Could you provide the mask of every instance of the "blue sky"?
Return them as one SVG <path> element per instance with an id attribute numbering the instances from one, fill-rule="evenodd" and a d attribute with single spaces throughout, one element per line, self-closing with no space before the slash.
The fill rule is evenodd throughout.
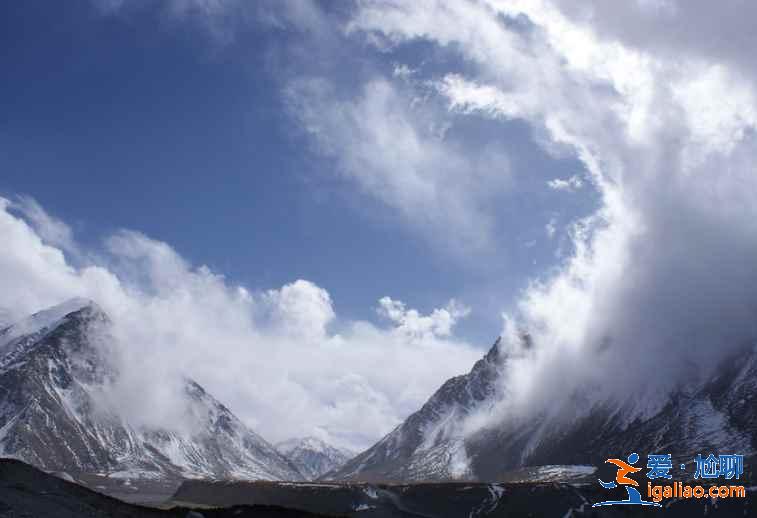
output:
<path id="1" fill-rule="evenodd" d="M 154 4 L 107 14 L 91 2 L 53 3 L 34 1 L 2 6 L 2 64 L 0 143 L 0 189 L 8 196 L 22 193 L 33 197 L 50 212 L 73 226 L 78 239 L 94 244 L 112 230 L 128 227 L 170 244 L 192 263 L 204 265 L 252 289 L 268 289 L 302 277 L 328 289 L 341 316 L 375 319 L 375 300 L 388 294 L 426 311 L 453 297 L 473 308 L 470 317 L 460 324 L 459 332 L 485 347 L 501 329 L 500 315 L 529 280 L 554 265 L 564 225 L 593 208 L 592 198 L 549 190 L 546 181 L 583 172 L 582 164 L 568 156 L 552 157 L 535 143 L 530 127 L 518 121 L 504 124 L 462 114 L 436 117 L 449 127 L 440 144 L 452 139 L 471 165 L 483 149 L 501 150 L 508 160 L 508 187 L 484 210 L 494 223 L 493 246 L 484 251 L 471 250 L 416 229 L 411 221 L 397 217 L 396 209 L 339 174 L 337 160 L 320 152 L 287 109 L 283 93 L 295 78 L 322 75 L 333 81 L 338 96 L 354 97 L 368 78 L 382 77 L 399 84 L 392 72 L 398 64 L 419 68 L 418 76 L 431 76 L 440 68 L 465 70 L 468 65 L 454 54 L 417 41 L 383 53 L 358 38 L 337 33 L 341 13 L 322 13 L 336 24 L 325 29 L 336 42 L 315 45 L 300 55 L 312 36 L 295 27 L 278 27 L 257 19 L 225 29 L 223 37 L 213 33 L 199 21 L 176 21 Z M 543 228 L 554 217 L 559 233 L 551 240 Z M 500 165 L 494 159 L 486 167 L 494 171 Z"/>
<path id="2" fill-rule="evenodd" d="M 370 0 L 336 3 L 313 0 L 93 0 L 64 3 L 31 1 L 0 6 L 0 243 L 0 320 L 14 319 L 74 296 L 92 298 L 112 316 L 117 346 L 125 355 L 120 408 L 138 421 L 166 419 L 178 406 L 171 390 L 185 374 L 196 378 L 251 426 L 273 441 L 309 434 L 352 449 L 366 448 L 417 409 L 447 378 L 466 372 L 500 333 L 507 353 L 500 386 L 507 396 L 482 419 L 446 431 L 460 435 L 519 406 L 558 405 L 571 414 L 575 401 L 650 391 L 650 409 L 693 372 L 708 374 L 714 348 L 727 353 L 757 337 L 755 266 L 757 262 L 757 93 L 751 6 L 671 0 L 617 2 L 552 0 Z M 534 347 L 523 350 L 522 331 L 529 331 Z M 628 385 L 616 383 L 618 364 Z"/>

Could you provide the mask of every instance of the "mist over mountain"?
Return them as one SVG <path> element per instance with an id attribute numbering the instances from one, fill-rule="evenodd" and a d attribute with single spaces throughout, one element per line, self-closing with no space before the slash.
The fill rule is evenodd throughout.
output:
<path id="1" fill-rule="evenodd" d="M 306 437 L 304 438 L 295 438 L 276 444 L 276 448 L 293 463 L 306 480 L 315 480 L 325 473 L 339 468 L 354 456 L 353 452 L 336 448 L 315 437 Z"/>
<path id="2" fill-rule="evenodd" d="M 466 418 L 483 406 L 488 408 L 495 403 L 499 387 L 499 376 L 501 371 L 500 340 L 497 340 L 485 357 L 476 363 L 469 374 L 453 378 L 444 383 L 419 410 L 410 416 L 400 425 L 370 448 L 351 459 L 344 466 L 325 475 L 326 480 L 350 479 L 376 481 L 436 480 L 470 478 L 471 474 L 464 442 L 464 429 L 460 428 Z"/>
<path id="3" fill-rule="evenodd" d="M 0 230 L 13 254 L 0 254 L 0 276 L 6 289 L 0 293 L 0 307 L 10 308 L 10 321 L 19 321 L 26 315 L 77 296 L 96 300 L 112 321 L 114 356 L 120 375 L 107 394 L 133 424 L 170 429 L 183 427 L 187 415 L 182 409 L 184 377 L 189 376 L 230 407 L 242 421 L 273 441 L 316 434 L 337 447 L 357 450 L 367 447 L 413 411 L 441 381 L 466 369 L 481 352 L 454 335 L 455 326 L 467 315 L 465 307 L 453 301 L 430 311 L 420 311 L 388 296 L 380 298 L 375 313 L 377 322 L 349 319 L 339 314 L 328 290 L 300 278 L 277 288 L 252 290 L 234 283 L 205 266 L 194 266 L 167 244 L 132 231 L 114 232 L 99 246 L 86 247 L 71 240 L 64 249 L 41 238 L 53 232 L 31 219 L 22 203 L 0 198 Z M 58 229 L 68 227 L 35 205 L 34 215 Z M 393 369 L 375 369 L 380 362 L 391 362 Z M 73 247 L 80 255 L 67 252 Z"/>
<path id="4" fill-rule="evenodd" d="M 725 54 L 661 30 L 659 16 L 686 28 L 701 23 L 710 6 L 667 2 L 668 10 L 635 3 L 627 9 L 636 29 L 647 27 L 657 40 L 675 48 L 676 53 L 654 52 L 635 31 L 625 32 L 595 1 L 580 7 L 564 2 L 493 2 L 454 3 L 447 9 L 432 9 L 420 2 L 405 6 L 379 2 L 366 4 L 351 20 L 350 29 L 397 49 L 407 49 L 420 39 L 441 52 L 449 52 L 472 67 L 463 71 L 450 68 L 419 82 L 446 100 L 449 111 L 463 118 L 483 118 L 506 127 L 515 119 L 528 124 L 547 153 L 579 158 L 585 174 L 567 174 L 546 186 L 566 197 L 588 187 L 598 194 L 596 211 L 569 224 L 559 262 L 528 284 L 506 315 L 502 333 L 502 371 L 491 404 L 471 412 L 460 427 L 467 442 L 501 434 L 500 447 L 516 444 L 514 427 L 532 442 L 521 444 L 528 451 L 555 429 L 567 432 L 593 414 L 641 423 L 663 414 L 683 394 L 697 394 L 703 406 L 710 398 L 702 396 L 724 365 L 750 349 L 757 340 L 757 176 L 753 173 L 757 150 L 755 87 L 753 69 L 733 66 L 746 56 L 730 45 Z M 745 29 L 728 8 L 727 26 L 708 27 L 713 41 L 729 40 L 728 26 L 741 35 Z M 405 63 L 410 70 L 424 70 L 421 57 Z M 732 408 L 724 419 L 731 426 L 740 419 Z M 519 338 L 526 332 L 531 337 L 527 345 Z M 615 431 L 627 430 L 624 422 Z"/>
<path id="5" fill-rule="evenodd" d="M 241 422 L 232 412 L 191 379 L 185 379 L 178 397 L 176 415 L 183 414 L 183 422 L 173 428 L 162 428 L 131 422 L 110 393 L 120 374 L 114 361 L 112 325 L 107 315 L 92 300 L 74 299 L 57 306 L 38 312 L 0 331 L 0 386 L 4 387 L 0 400 L 0 455 L 26 461 L 44 470 L 67 473 L 74 477 L 89 474 L 101 474 L 116 479 L 177 480 L 182 478 L 296 480 L 303 478 L 296 468 L 271 445 Z M 148 399 L 142 402 L 147 408 L 152 402 Z"/>
<path id="6" fill-rule="evenodd" d="M 579 393 L 567 404 L 506 415 L 495 413 L 511 395 L 507 390 L 507 363 L 518 360 L 499 339 L 485 357 L 478 362 L 468 374 L 450 379 L 415 413 L 389 434 L 340 468 L 326 474 L 323 479 L 377 482 L 411 482 L 457 480 L 495 481 L 505 479 L 523 467 L 556 465 L 553 474 L 566 479 L 586 468 L 598 466 L 621 451 L 665 452 L 673 454 L 674 464 L 689 463 L 699 452 L 736 451 L 748 457 L 756 452 L 757 439 L 757 345 L 745 346 L 719 363 L 715 373 L 706 378 L 692 376 L 689 383 L 681 384 L 662 405 L 646 399 L 646 394 L 629 393 L 620 405 L 614 396 L 607 400 L 589 393 Z M 521 335 L 519 347 L 533 348 L 528 335 Z M 530 476 L 539 479 L 542 475 L 534 471 Z"/>

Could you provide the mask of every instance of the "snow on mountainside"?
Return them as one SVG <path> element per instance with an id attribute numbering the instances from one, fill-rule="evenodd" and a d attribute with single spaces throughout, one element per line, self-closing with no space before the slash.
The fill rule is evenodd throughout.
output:
<path id="1" fill-rule="evenodd" d="M 314 437 L 290 439 L 277 444 L 276 448 L 293 463 L 307 480 L 314 480 L 327 472 L 338 468 L 345 464 L 354 454 L 345 450 L 338 449 Z"/>
<path id="2" fill-rule="evenodd" d="M 271 445 L 244 425 L 230 410 L 216 400 L 194 381 L 186 380 L 184 388 L 185 403 L 198 426 L 183 432 L 134 426 L 120 416 L 115 408 L 103 407 L 102 390 L 119 375 L 108 361 L 106 352 L 110 320 L 92 301 L 77 299 L 36 314 L 0 331 L 3 354 L 0 361 L 0 455 L 22 459 L 45 470 L 72 473 L 108 473 L 115 477 L 156 479 L 189 477 L 298 480 L 302 478 L 296 468 Z"/>
<path id="3" fill-rule="evenodd" d="M 92 304 L 92 300 L 81 298 L 74 298 L 60 304 L 33 314 L 15 323 L 11 323 L 6 327 L 0 330 L 0 352 L 5 352 L 4 349 L 20 337 L 27 336 L 31 337 L 40 335 L 50 329 L 56 326 L 58 322 L 68 314 L 74 312 Z"/>
<path id="4" fill-rule="evenodd" d="M 432 480 L 463 478 L 469 477 L 465 448 L 458 425 L 472 412 L 495 401 L 499 392 L 499 381 L 502 363 L 501 342 L 499 338 L 484 358 L 476 363 L 469 374 L 451 378 L 418 410 L 371 448 L 355 457 L 341 468 L 326 474 L 323 478 L 329 480 L 352 479 L 371 481 Z"/>
<path id="5" fill-rule="evenodd" d="M 458 425 L 470 413 L 490 410 L 496 401 L 505 396 L 504 366 L 508 360 L 498 341 L 485 357 L 476 364 L 469 374 L 450 379 L 434 394 L 422 408 L 373 446 L 349 461 L 346 465 L 325 475 L 327 480 L 403 481 L 465 479 L 494 481 L 506 479 L 512 471 L 526 466 L 563 465 L 600 465 L 605 459 L 634 451 L 672 453 L 675 462 L 689 462 L 698 453 L 719 452 L 753 455 L 757 441 L 757 351 L 754 347 L 745 349 L 720 366 L 717 376 L 705 381 L 693 381 L 670 396 L 666 403 L 650 412 L 634 394 L 622 405 L 600 399 L 582 398 L 576 405 L 581 411 L 568 410 L 569 420 L 558 411 L 555 415 L 536 414 L 522 420 L 508 415 L 473 433 L 464 434 Z M 529 336 L 524 335 L 525 345 L 531 347 Z"/>

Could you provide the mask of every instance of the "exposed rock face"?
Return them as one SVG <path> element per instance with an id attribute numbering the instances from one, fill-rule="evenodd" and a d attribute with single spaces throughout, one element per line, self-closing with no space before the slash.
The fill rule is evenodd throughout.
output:
<path id="1" fill-rule="evenodd" d="M 194 381 L 186 380 L 183 390 L 185 398 L 184 403 L 197 423 L 191 430 L 179 431 L 132 425 L 118 413 L 118 409 L 102 404 L 102 390 L 119 375 L 108 360 L 110 320 L 92 301 L 74 300 L 36 314 L 0 331 L 0 452 L 3 456 L 18 458 L 45 470 L 72 473 L 106 473 L 113 477 L 150 479 L 195 477 L 282 480 L 301 480 L 301 476 L 295 467 L 271 445 L 247 427 L 227 408 L 216 400 Z"/>
<path id="2" fill-rule="evenodd" d="M 499 339 L 486 356 L 475 365 L 469 374 L 449 379 L 421 409 L 373 446 L 351 460 L 343 467 L 323 476 L 329 480 L 396 481 L 446 480 L 463 479 L 485 481 L 502 480 L 511 471 L 522 467 L 558 464 L 569 465 L 600 465 L 605 459 L 637 451 L 641 453 L 672 453 L 677 462 L 690 462 L 696 454 L 713 452 L 753 454 L 757 439 L 757 351 L 750 346 L 723 364 L 715 377 L 704 380 L 692 376 L 692 381 L 671 395 L 667 402 L 650 412 L 642 408 L 645 402 L 632 394 L 624 404 L 610 403 L 605 399 L 576 394 L 575 408 L 583 408 L 579 413 L 570 412 L 570 418 L 536 412 L 524 420 L 507 415 L 472 433 L 463 433 L 459 424 L 474 412 L 487 412 L 508 395 L 504 390 L 508 355 L 503 352 Z M 523 335 L 524 347 L 533 347 L 528 336 Z"/>
<path id="3" fill-rule="evenodd" d="M 372 447 L 352 459 L 343 467 L 325 475 L 325 479 L 351 479 L 371 481 L 402 481 L 465 478 L 469 477 L 464 443 L 455 430 L 456 425 L 472 412 L 495 401 L 499 390 L 497 382 L 501 374 L 502 359 L 500 348 L 501 343 L 498 339 L 485 357 L 477 362 L 469 373 L 449 379 L 420 409 Z"/>

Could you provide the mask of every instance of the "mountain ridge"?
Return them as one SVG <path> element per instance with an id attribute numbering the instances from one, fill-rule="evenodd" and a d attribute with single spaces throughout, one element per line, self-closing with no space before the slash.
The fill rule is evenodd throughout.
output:
<path id="1" fill-rule="evenodd" d="M 294 465 L 265 440 L 247 427 L 228 409 L 192 380 L 186 378 L 183 388 L 184 401 L 200 421 L 200 429 L 186 432 L 132 425 L 113 408 L 102 408 L 100 391 L 119 376 L 118 372 L 107 360 L 109 317 L 93 302 L 89 301 L 61 317 L 57 313 L 68 308 L 56 306 L 48 311 L 35 313 L 39 326 L 24 328 L 30 333 L 7 333 L 13 326 L 5 328 L 4 354 L 0 360 L 0 449 L 3 456 L 18 458 L 45 470 L 73 473 L 104 473 L 125 478 L 146 479 L 198 477 L 279 480 L 301 480 L 302 476 Z"/>
<path id="2" fill-rule="evenodd" d="M 522 419 L 507 414 L 472 432 L 461 428 L 461 422 L 474 412 L 492 413 L 498 402 L 507 397 L 505 366 L 515 348 L 506 348 L 499 338 L 489 351 L 467 374 L 448 379 L 420 409 L 375 444 L 349 461 L 345 466 L 324 475 L 322 479 L 373 482 L 399 482 L 456 480 L 499 481 L 512 470 L 531 466 L 558 465 L 601 465 L 605 459 L 636 451 L 671 453 L 676 462 L 691 462 L 695 454 L 716 451 L 738 452 L 748 456 L 754 453 L 757 440 L 757 348 L 751 345 L 724 361 L 714 376 L 685 385 L 669 395 L 664 404 L 650 412 L 640 412 L 638 396 L 632 395 L 622 402 L 598 398 L 592 400 L 579 394 L 573 404 L 584 408 L 579 412 L 561 410 L 552 414 L 537 412 Z M 521 350 L 535 347 L 529 335 L 519 336 Z"/>
<path id="3" fill-rule="evenodd" d="M 291 460 L 307 480 L 315 480 L 322 475 L 345 464 L 355 453 L 337 448 L 315 437 L 309 436 L 300 438 L 293 438 L 276 444 L 276 449 Z"/>
<path id="4" fill-rule="evenodd" d="M 372 481 L 421 480 L 428 476 L 435 480 L 440 477 L 454 479 L 466 475 L 455 463 L 455 457 L 464 445 L 454 438 L 454 426 L 481 405 L 494 398 L 500 388 L 495 383 L 499 378 L 501 366 L 505 353 L 502 349 L 502 340 L 498 337 L 485 356 L 476 362 L 469 373 L 451 378 L 444 383 L 427 401 L 422 407 L 369 449 L 357 455 L 341 468 L 325 474 L 322 478 L 326 480 L 352 479 L 359 475 L 358 480 Z"/>

